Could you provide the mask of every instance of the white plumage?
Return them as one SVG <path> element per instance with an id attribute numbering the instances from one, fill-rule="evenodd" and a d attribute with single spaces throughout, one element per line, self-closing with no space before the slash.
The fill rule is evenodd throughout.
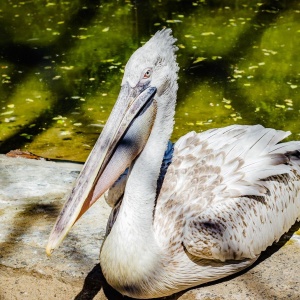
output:
<path id="1" fill-rule="evenodd" d="M 86 173 L 82 173 L 51 235 L 47 249 L 50 253 L 61 239 L 62 229 L 75 221 L 67 221 L 74 211 L 80 212 L 75 203 L 82 203 L 82 198 L 95 200 L 107 184 L 107 180 L 101 181 L 101 174 L 107 174 L 109 165 L 116 171 L 115 159 L 123 163 L 127 158 L 130 164 L 129 174 L 113 187 L 108 195 L 108 202 L 113 206 L 117 205 L 110 220 L 108 233 L 100 253 L 100 264 L 107 282 L 124 295 L 142 299 L 166 296 L 185 289 L 232 274 L 252 264 L 267 247 L 280 238 L 300 216 L 300 142 L 278 143 L 290 133 L 266 128 L 259 125 L 251 126 L 234 125 L 201 133 L 190 132 L 176 142 L 172 159 L 160 190 L 157 185 L 164 153 L 173 128 L 176 98 L 178 67 L 176 61 L 174 40 L 169 29 L 157 33 L 142 47 L 133 54 L 126 66 L 120 95 L 104 133 L 96 144 L 104 148 L 115 145 L 114 152 L 104 151 L 102 162 L 107 160 L 105 153 L 109 153 L 109 164 L 99 167 L 100 171 L 94 171 L 96 147 L 86 164 L 86 170 L 91 169 L 92 179 L 97 192 L 83 193 L 82 186 L 92 186 L 86 183 Z M 110 140 L 110 136 L 117 136 L 123 122 L 117 123 L 119 110 L 124 116 L 143 92 L 149 90 L 153 94 L 153 87 L 156 91 L 153 101 L 130 124 L 127 132 L 117 145 Z M 139 127 L 133 124 L 142 124 L 140 133 Z M 116 203 L 121 196 L 122 203 Z M 142 122 L 146 117 L 151 121 Z M 124 97 L 124 90 L 129 96 Z M 116 135 L 109 135 L 110 130 Z M 92 204 L 84 204 L 86 208 Z"/>
<path id="2" fill-rule="evenodd" d="M 252 264 L 263 250 L 277 240 L 286 232 L 300 215 L 299 152 L 292 152 L 300 149 L 300 142 L 278 143 L 290 133 L 259 126 L 245 126 L 235 125 L 199 133 L 191 132 L 179 139 L 175 145 L 173 157 L 157 199 L 155 193 L 155 184 L 164 149 L 170 132 L 161 121 L 158 116 L 150 137 L 143 151 L 134 163 L 126 185 L 124 197 L 119 214 L 110 234 L 104 243 L 100 256 L 101 265 L 105 276 L 110 284 L 124 294 L 139 298 L 159 297 L 171 294 L 187 288 L 232 274 Z M 148 43 L 157 44 L 155 55 L 159 55 L 159 43 L 164 43 L 166 36 L 170 42 L 169 29 L 156 34 Z M 131 57 L 141 63 L 137 58 L 147 55 L 147 44 Z M 162 94 L 156 102 L 172 101 L 169 96 Z M 133 70 L 127 68 L 123 81 Z M 167 117 L 168 111 L 161 110 L 162 118 Z M 160 78 L 159 85 L 165 84 Z M 169 56 L 174 59 L 171 52 Z"/>

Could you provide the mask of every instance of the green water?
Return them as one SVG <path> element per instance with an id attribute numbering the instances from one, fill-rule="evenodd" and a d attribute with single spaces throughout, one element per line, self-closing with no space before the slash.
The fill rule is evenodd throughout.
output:
<path id="1" fill-rule="evenodd" d="M 300 139 L 299 51 L 300 47 L 300 2 L 295 0 L 277 1 L 165 1 L 48 1 L 44 0 L 20 1 L 3 0 L 0 4 L 0 72 L 1 79 L 0 92 L 0 152 L 5 153 L 12 149 L 20 148 L 45 157 L 84 161 L 89 153 L 107 119 L 118 94 L 125 64 L 134 50 L 148 40 L 150 36 L 163 27 L 170 27 L 178 41 L 178 61 L 180 65 L 178 102 L 173 140 L 192 130 L 199 131 L 231 124 L 260 124 L 294 132 L 290 138 Z"/>

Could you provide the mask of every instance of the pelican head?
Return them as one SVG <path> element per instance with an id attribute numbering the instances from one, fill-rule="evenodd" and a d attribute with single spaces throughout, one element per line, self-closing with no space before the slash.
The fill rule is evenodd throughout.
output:
<path id="1" fill-rule="evenodd" d="M 175 107 L 177 87 L 177 77 L 178 67 L 175 54 L 177 47 L 173 44 L 176 40 L 172 37 L 170 29 L 165 29 L 158 32 L 143 46 L 133 53 L 126 66 L 119 96 L 108 120 L 102 132 L 88 158 L 51 232 L 46 250 L 48 256 L 59 245 L 74 224 L 89 207 L 98 200 L 105 191 L 109 189 L 126 168 L 131 164 L 144 148 L 151 134 L 153 127 L 160 125 L 164 131 L 164 122 L 173 122 Z M 171 134 L 172 126 L 168 126 L 167 134 Z"/>

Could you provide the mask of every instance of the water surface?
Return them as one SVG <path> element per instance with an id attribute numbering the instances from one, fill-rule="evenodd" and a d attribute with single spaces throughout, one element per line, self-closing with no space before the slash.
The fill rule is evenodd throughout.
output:
<path id="1" fill-rule="evenodd" d="M 173 140 L 192 130 L 199 132 L 211 128 L 234 124 L 257 124 L 292 131 L 291 139 L 299 139 L 300 131 L 299 111 L 300 107 L 299 91 L 300 87 L 299 77 L 300 63 L 299 57 L 300 41 L 300 1 L 192 1 L 60 1 L 0 1 L 0 74 L 1 78 L 0 93 L 0 152 L 5 153 L 12 149 L 22 148 L 44 157 L 84 161 L 92 148 L 107 119 L 118 94 L 125 65 L 131 54 L 158 30 L 169 26 L 178 40 L 178 60 L 180 67 L 178 101 Z"/>

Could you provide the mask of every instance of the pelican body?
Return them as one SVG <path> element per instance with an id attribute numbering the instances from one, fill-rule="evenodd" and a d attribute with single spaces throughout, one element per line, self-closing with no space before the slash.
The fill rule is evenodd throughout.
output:
<path id="1" fill-rule="evenodd" d="M 126 66 L 119 96 L 111 114 L 54 226 L 49 239 L 46 253 L 51 254 L 74 224 L 86 210 L 110 188 L 106 201 L 113 207 L 108 226 L 107 234 L 100 251 L 100 262 L 103 274 L 110 285 L 124 295 L 142 299 L 166 296 L 200 284 L 215 280 L 237 272 L 251 265 L 267 247 L 280 238 L 300 216 L 300 142 L 278 143 L 290 133 L 257 126 L 234 125 L 199 133 L 191 132 L 182 137 L 175 143 L 172 158 L 162 166 L 165 151 L 173 128 L 177 88 L 178 67 L 175 53 L 177 49 L 170 29 L 164 29 L 156 34 L 132 55 Z M 116 181 L 127 167 L 129 171 Z"/>

